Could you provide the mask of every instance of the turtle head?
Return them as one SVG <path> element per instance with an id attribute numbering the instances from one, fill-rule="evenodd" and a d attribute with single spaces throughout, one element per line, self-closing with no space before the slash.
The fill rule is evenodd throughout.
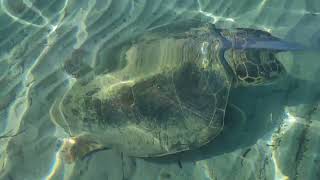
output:
<path id="1" fill-rule="evenodd" d="M 281 77 L 285 74 L 285 68 L 276 57 L 276 53 L 284 51 L 295 51 L 302 50 L 305 48 L 298 44 L 284 41 L 278 38 L 273 36 L 269 33 L 264 31 L 259 30 L 247 29 L 237 29 L 232 31 L 230 30 L 223 30 L 220 32 L 223 38 L 224 56 L 225 61 L 232 73 L 236 78 L 236 85 L 257 85 L 268 84 L 273 82 Z"/>
<path id="2" fill-rule="evenodd" d="M 284 67 L 276 57 L 275 52 L 267 50 L 263 50 L 253 49 L 248 50 L 228 49 L 224 55 L 226 60 L 236 80 L 236 85 L 258 85 L 269 84 L 283 77 L 286 72 Z"/>

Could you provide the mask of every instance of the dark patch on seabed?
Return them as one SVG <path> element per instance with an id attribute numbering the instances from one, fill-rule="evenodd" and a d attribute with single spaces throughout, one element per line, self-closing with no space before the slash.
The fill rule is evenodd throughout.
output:
<path id="1" fill-rule="evenodd" d="M 305 124 L 301 125 L 303 126 L 303 129 L 299 137 L 298 138 L 298 146 L 297 150 L 295 154 L 295 162 L 294 175 L 292 178 L 295 180 L 299 178 L 300 179 L 304 178 L 302 177 L 304 176 L 299 173 L 299 167 L 301 167 L 301 162 L 305 156 L 305 152 L 309 151 L 308 150 L 308 144 L 310 141 L 308 138 L 307 133 L 308 133 L 312 123 L 312 119 L 311 119 L 314 114 L 320 110 L 319 106 L 320 98 L 320 93 L 314 96 L 314 100 L 315 104 L 311 105 L 309 105 L 309 110 L 306 111 L 304 116 Z M 320 178 L 320 176 L 316 175 Z"/>

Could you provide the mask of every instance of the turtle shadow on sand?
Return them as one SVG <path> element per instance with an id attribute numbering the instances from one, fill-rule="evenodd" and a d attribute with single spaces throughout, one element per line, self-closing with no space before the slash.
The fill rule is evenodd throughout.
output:
<path id="1" fill-rule="evenodd" d="M 290 94 L 305 91 L 296 89 L 303 89 L 316 88 L 320 89 L 319 83 L 295 78 L 290 76 L 289 76 L 282 81 L 275 84 L 266 86 L 246 87 L 235 88 L 230 92 L 229 101 L 224 121 L 224 129 L 216 138 L 207 144 L 199 148 L 175 154 L 162 157 L 150 158 L 144 158 L 144 160 L 156 163 L 165 164 L 176 163 L 185 162 L 193 162 L 206 159 L 223 154 L 232 152 L 238 149 L 244 149 L 255 144 L 258 140 L 274 130 L 283 120 L 286 114 L 285 109 L 286 106 L 293 106 L 301 104 L 312 104 L 314 98 L 310 96 L 294 96 L 297 98 L 291 98 Z"/>

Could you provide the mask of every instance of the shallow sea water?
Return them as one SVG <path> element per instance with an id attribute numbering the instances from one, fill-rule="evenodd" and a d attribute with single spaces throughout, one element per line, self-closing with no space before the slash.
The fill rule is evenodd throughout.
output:
<path id="1" fill-rule="evenodd" d="M 228 0 L 98 0 L 0 0 L 1 5 L 0 14 L 0 180 L 58 180 L 62 179 L 93 180 L 170 180 L 249 180 L 253 179 L 274 180 L 315 180 L 320 179 L 320 84 L 319 80 L 320 68 L 320 1 L 316 0 L 244 0 L 240 1 Z M 52 107 L 67 91 L 75 83 L 76 79 L 67 74 L 62 68 L 65 61 L 74 55 L 79 60 L 84 61 L 98 73 L 104 73 L 117 70 L 117 66 L 110 59 L 113 49 L 123 43 L 138 37 L 147 31 L 158 27 L 184 21 L 199 21 L 214 23 L 218 28 L 250 28 L 264 30 L 284 40 L 299 43 L 307 48 L 302 51 L 278 53 L 277 57 L 285 66 L 288 76 L 280 83 L 266 87 L 237 88 L 230 93 L 229 101 L 223 132 L 211 142 L 204 146 L 195 150 L 159 158 L 138 158 L 128 157 L 120 152 L 109 150 L 96 152 L 73 164 L 66 164 L 61 160 L 60 153 L 63 143 L 70 141 L 70 137 L 52 122 Z"/>

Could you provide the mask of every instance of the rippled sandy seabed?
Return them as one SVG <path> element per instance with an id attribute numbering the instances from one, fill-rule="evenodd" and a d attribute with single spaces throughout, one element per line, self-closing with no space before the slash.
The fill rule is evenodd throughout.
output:
<path id="1" fill-rule="evenodd" d="M 320 85 L 319 81 L 320 71 L 320 0 L 241 0 L 67 0 L 1 0 L 0 19 L 0 144 L 0 180 L 70 179 L 115 180 L 121 179 L 150 180 L 186 180 L 191 179 L 200 180 L 223 179 L 227 180 L 268 179 L 290 179 L 313 180 L 320 179 Z M 290 52 L 279 54 L 279 59 L 285 64 L 289 77 L 279 84 L 268 87 L 238 88 L 230 94 L 230 100 L 233 105 L 229 107 L 223 133 L 211 143 L 197 150 L 159 159 L 141 159 L 131 158 L 111 150 L 93 153 L 82 161 L 72 165 L 63 165 L 58 153 L 62 143 L 68 136 L 52 124 L 50 110 L 54 102 L 66 92 L 76 80 L 64 72 L 62 68 L 64 61 L 71 58 L 76 58 L 87 63 L 99 73 L 117 70 L 116 62 L 109 61 L 113 48 L 122 43 L 138 36 L 150 29 L 167 24 L 188 19 L 200 19 L 216 23 L 218 27 L 247 27 L 265 30 L 278 37 L 305 45 L 310 49 L 302 52 Z"/>

